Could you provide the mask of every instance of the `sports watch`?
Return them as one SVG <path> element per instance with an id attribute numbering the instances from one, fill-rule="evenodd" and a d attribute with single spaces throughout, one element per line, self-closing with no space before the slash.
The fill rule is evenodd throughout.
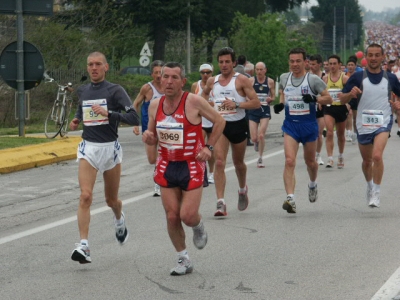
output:
<path id="1" fill-rule="evenodd" d="M 206 147 L 211 151 L 215 150 L 214 149 L 214 147 L 210 145 L 206 144 L 205 147 Z"/>

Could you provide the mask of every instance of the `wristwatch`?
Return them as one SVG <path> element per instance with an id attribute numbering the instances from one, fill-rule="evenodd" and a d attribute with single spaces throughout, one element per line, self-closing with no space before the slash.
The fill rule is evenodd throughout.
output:
<path id="1" fill-rule="evenodd" d="M 206 144 L 205 147 L 206 147 L 211 151 L 215 150 L 214 149 L 214 147 L 210 145 Z"/>
<path id="2" fill-rule="evenodd" d="M 236 108 L 239 108 L 240 103 L 238 102 L 236 102 Z"/>

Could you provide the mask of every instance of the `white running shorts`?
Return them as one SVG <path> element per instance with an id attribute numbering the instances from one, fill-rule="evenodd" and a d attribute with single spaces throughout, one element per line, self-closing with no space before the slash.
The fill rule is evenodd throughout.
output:
<path id="1" fill-rule="evenodd" d="M 111 169 L 122 162 L 123 153 L 121 145 L 118 141 L 106 143 L 97 143 L 89 142 L 84 140 L 78 145 L 77 156 L 78 163 L 80 159 L 84 159 L 90 163 L 94 168 L 103 173 L 103 172 Z"/>

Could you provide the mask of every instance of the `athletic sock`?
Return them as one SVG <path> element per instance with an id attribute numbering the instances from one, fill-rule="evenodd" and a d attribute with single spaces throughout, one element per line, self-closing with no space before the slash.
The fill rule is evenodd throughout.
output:
<path id="1" fill-rule="evenodd" d="M 188 259 L 189 259 L 189 256 L 187 251 L 185 248 L 185 250 L 178 252 L 177 251 L 178 258 L 183 256 Z"/>
<path id="2" fill-rule="evenodd" d="M 315 188 L 317 185 L 316 181 L 312 182 L 314 181 L 310 181 L 309 183 L 309 187 L 311 188 Z"/>

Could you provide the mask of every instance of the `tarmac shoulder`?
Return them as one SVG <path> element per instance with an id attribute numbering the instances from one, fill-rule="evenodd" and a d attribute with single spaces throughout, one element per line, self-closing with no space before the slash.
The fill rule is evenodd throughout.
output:
<path id="1" fill-rule="evenodd" d="M 67 160 L 75 159 L 78 145 L 81 140 L 81 137 L 75 136 L 68 136 L 68 137 L 57 139 L 51 142 L 40 144 L 7 149 L 0 150 L 0 174 L 10 173 L 51 164 Z"/>

